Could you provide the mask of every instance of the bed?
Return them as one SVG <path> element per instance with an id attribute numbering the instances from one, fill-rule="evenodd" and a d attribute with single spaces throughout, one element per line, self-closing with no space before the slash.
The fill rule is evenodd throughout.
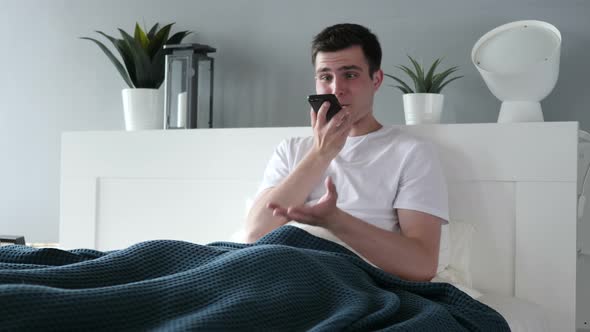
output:
<path id="1" fill-rule="evenodd" d="M 452 283 L 479 301 L 488 305 L 504 316 L 513 331 L 574 331 L 576 322 L 577 167 L 578 125 L 575 121 L 574 122 L 495 124 L 464 124 L 403 126 L 399 129 L 434 142 L 438 148 L 449 185 L 450 223 L 446 250 L 450 260 L 440 280 Z M 67 132 L 62 137 L 60 223 L 60 245 L 64 248 L 88 248 L 102 251 L 120 249 L 148 240 L 169 239 L 203 244 L 236 239 L 267 162 L 275 146 L 285 137 L 311 135 L 308 127 L 258 128 L 121 132 Z"/>

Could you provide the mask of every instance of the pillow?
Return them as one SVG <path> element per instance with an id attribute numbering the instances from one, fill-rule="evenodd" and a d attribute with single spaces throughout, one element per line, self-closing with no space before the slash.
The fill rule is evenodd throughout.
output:
<path id="1" fill-rule="evenodd" d="M 472 278 L 470 270 L 470 262 L 471 256 L 472 240 L 475 229 L 473 225 L 468 223 L 456 220 L 449 222 L 449 241 L 448 245 L 450 254 L 449 264 L 446 268 L 439 272 L 436 275 L 453 283 L 460 284 L 472 288 Z"/>
<path id="2" fill-rule="evenodd" d="M 473 225 L 455 220 L 450 222 L 446 226 L 441 234 L 441 250 L 439 258 L 443 255 L 449 255 L 446 258 L 448 263 L 445 268 L 436 272 L 436 276 L 432 280 L 432 282 L 446 282 L 456 287 L 463 292 L 475 299 L 481 298 L 482 294 L 473 288 L 473 284 L 470 270 L 471 250 L 471 246 L 475 229 Z M 442 236 L 446 231 L 446 237 Z M 439 268 L 442 267 L 439 260 Z M 446 248 L 443 254 L 443 247 Z"/>
<path id="3" fill-rule="evenodd" d="M 449 241 L 450 243 L 449 236 L 450 238 L 449 232 L 450 226 L 447 222 L 441 226 L 441 236 L 439 250 L 439 256 L 437 270 L 437 274 L 443 271 L 450 264 L 451 251 Z"/>
<path id="4" fill-rule="evenodd" d="M 244 222 L 242 222 L 239 228 L 230 235 L 229 240 L 231 242 L 243 243 L 246 242 L 246 236 L 244 226 Z M 247 198 L 245 201 L 244 220 L 246 219 L 254 201 L 252 198 Z"/>

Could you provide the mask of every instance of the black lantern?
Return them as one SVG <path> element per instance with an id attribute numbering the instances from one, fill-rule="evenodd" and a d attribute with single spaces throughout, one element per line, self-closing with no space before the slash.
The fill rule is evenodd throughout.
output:
<path id="1" fill-rule="evenodd" d="M 213 106 L 213 95 L 214 59 L 206 55 L 217 50 L 207 45 L 195 44 L 172 44 L 163 46 L 169 52 L 165 57 L 165 92 L 164 129 L 212 128 Z"/>

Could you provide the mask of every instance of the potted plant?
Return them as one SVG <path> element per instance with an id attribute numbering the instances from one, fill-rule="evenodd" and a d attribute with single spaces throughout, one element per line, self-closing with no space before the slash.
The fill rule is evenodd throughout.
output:
<path id="1" fill-rule="evenodd" d="M 436 74 L 436 70 L 442 59 L 436 59 L 427 72 L 424 69 L 417 61 L 410 56 L 408 56 L 414 68 L 414 71 L 405 65 L 396 66 L 407 74 L 413 81 L 414 89 L 397 77 L 389 74 L 384 75 L 397 81 L 400 85 L 394 86 L 403 92 L 404 111 L 406 124 L 435 123 L 440 123 L 440 119 L 444 100 L 444 96 L 440 93 L 443 88 L 451 82 L 464 76 L 458 76 L 448 79 L 449 75 L 457 71 L 458 67 L 452 67 Z"/>
<path id="2" fill-rule="evenodd" d="M 122 91 L 126 130 L 151 129 L 163 129 L 163 99 L 159 89 L 164 79 L 165 69 L 165 56 L 166 52 L 162 47 L 167 44 L 179 44 L 191 31 L 178 32 L 169 37 L 173 23 L 163 26 L 160 30 L 158 22 L 146 33 L 136 22 L 134 37 L 120 28 L 121 39 L 114 38 L 100 31 L 95 31 L 109 40 L 121 56 L 122 62 L 101 42 L 93 38 L 87 37 L 80 38 L 95 42 L 111 61 L 129 88 Z"/>

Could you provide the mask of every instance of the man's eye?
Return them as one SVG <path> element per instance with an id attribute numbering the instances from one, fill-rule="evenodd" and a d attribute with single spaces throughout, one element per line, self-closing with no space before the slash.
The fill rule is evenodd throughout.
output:
<path id="1" fill-rule="evenodd" d="M 349 72 L 351 73 L 346 73 L 345 76 L 347 79 L 352 79 L 358 77 L 358 74 L 353 72 Z"/>
<path id="2" fill-rule="evenodd" d="M 331 75 L 320 75 L 319 78 L 322 81 L 331 81 L 332 77 Z"/>

